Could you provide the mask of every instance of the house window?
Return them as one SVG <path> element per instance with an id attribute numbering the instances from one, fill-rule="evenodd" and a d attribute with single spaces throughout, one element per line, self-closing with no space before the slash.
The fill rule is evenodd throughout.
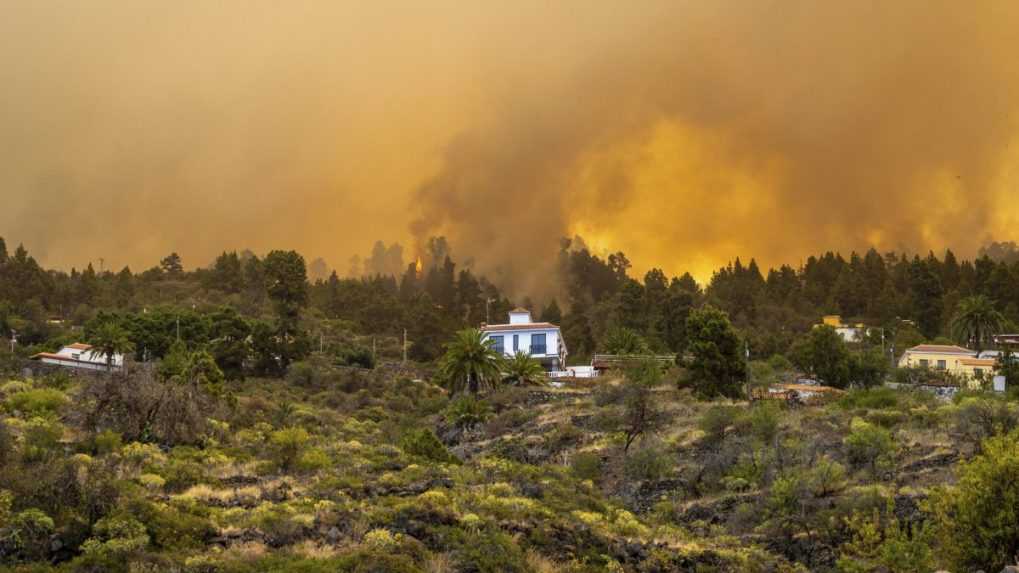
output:
<path id="1" fill-rule="evenodd" d="M 492 342 L 492 348 L 502 355 L 504 352 L 504 336 L 492 336 L 490 338 Z"/>
<path id="2" fill-rule="evenodd" d="M 547 353 L 546 340 L 546 334 L 542 333 L 543 334 L 532 334 L 530 344 L 530 354 L 535 355 L 543 355 Z"/>
<path id="3" fill-rule="evenodd" d="M 515 353 L 520 350 L 519 349 L 519 335 L 513 335 L 513 352 Z"/>
<path id="4" fill-rule="evenodd" d="M 937 363 L 937 369 L 940 370 L 944 370 L 947 368 L 947 364 L 946 360 L 938 360 Z"/>
<path id="5" fill-rule="evenodd" d="M 919 362 L 921 368 L 928 368 L 929 366 L 929 360 L 927 359 L 920 359 Z"/>
<path id="6" fill-rule="evenodd" d="M 981 368 L 974 368 L 973 373 L 974 371 L 974 377 L 978 379 L 983 379 L 983 374 L 984 376 L 983 369 Z"/>
<path id="7" fill-rule="evenodd" d="M 80 360 L 81 353 L 72 353 L 72 358 L 75 360 Z"/>

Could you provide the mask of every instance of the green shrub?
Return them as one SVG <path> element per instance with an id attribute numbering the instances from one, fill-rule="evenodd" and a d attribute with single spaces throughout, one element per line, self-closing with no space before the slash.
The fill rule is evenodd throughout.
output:
<path id="1" fill-rule="evenodd" d="M 671 458 L 659 447 L 648 447 L 636 451 L 632 451 L 626 456 L 624 464 L 624 473 L 630 480 L 658 480 L 665 476 L 672 467 Z"/>
<path id="2" fill-rule="evenodd" d="M 892 388 L 884 387 L 873 387 L 875 388 L 857 389 L 853 389 L 849 391 L 837 402 L 842 409 L 851 410 L 863 408 L 870 409 L 877 409 L 894 408 L 898 407 L 900 395 L 898 391 Z"/>
<path id="3" fill-rule="evenodd" d="M 981 396 L 968 396 L 961 399 L 956 410 L 954 431 L 960 440 L 978 449 L 983 441 L 993 436 L 1009 433 L 1019 425 L 1019 409 L 1013 404 L 997 398 Z"/>
<path id="4" fill-rule="evenodd" d="M 484 400 L 480 400 L 470 395 L 464 395 L 456 399 L 449 404 L 445 410 L 444 417 L 447 423 L 458 428 L 465 429 L 472 428 L 486 421 L 490 414 L 490 407 Z"/>
<path id="5" fill-rule="evenodd" d="M 841 547 L 841 555 L 837 562 L 839 571 L 847 573 L 869 573 L 877 571 L 891 573 L 910 573 L 920 571 L 931 571 L 935 569 L 929 536 L 926 529 L 918 526 L 911 531 L 901 526 L 891 511 L 885 517 L 875 508 L 870 514 L 856 513 L 845 521 L 852 539 Z"/>
<path id="6" fill-rule="evenodd" d="M 27 560 L 43 559 L 49 552 L 49 539 L 55 528 L 55 523 L 46 513 L 38 509 L 33 508 L 19 512 L 9 519 L 10 523 L 6 527 L 4 522 L 0 521 L 0 551 L 6 546 Z"/>
<path id="7" fill-rule="evenodd" d="M 488 531 L 482 530 L 475 534 L 469 534 L 462 540 L 456 553 L 457 571 L 468 571 L 478 573 L 524 573 L 530 570 L 526 562 L 524 553 L 516 542 L 508 535 L 497 530 Z"/>
<path id="8" fill-rule="evenodd" d="M 719 442 L 724 438 L 725 432 L 729 427 L 733 426 L 739 416 L 739 409 L 732 406 L 716 405 L 709 408 L 702 416 L 698 422 L 698 426 L 705 434 L 703 440 L 708 443 L 715 443 Z"/>
<path id="9" fill-rule="evenodd" d="M 340 356 L 341 363 L 345 365 L 371 369 L 375 367 L 375 356 L 369 348 L 359 346 L 346 349 Z"/>
<path id="10" fill-rule="evenodd" d="M 291 469 L 300 457 L 306 444 L 310 440 L 310 436 L 304 428 L 298 427 L 291 427 L 273 432 L 270 436 L 269 441 L 274 453 L 275 460 L 282 470 L 287 471 Z"/>
<path id="11" fill-rule="evenodd" d="M 106 430 L 96 435 L 93 440 L 94 452 L 99 455 L 104 455 L 116 452 L 122 447 L 122 439 L 120 434 L 111 430 Z"/>
<path id="12" fill-rule="evenodd" d="M 599 454 L 590 452 L 578 452 L 572 457 L 571 464 L 571 471 L 575 477 L 579 479 L 590 480 L 597 482 L 601 479 L 603 471 L 603 462 L 602 458 Z"/>
<path id="13" fill-rule="evenodd" d="M 206 513 L 208 509 L 198 503 L 193 507 L 179 507 L 175 504 L 158 504 L 143 502 L 132 508 L 150 535 L 153 546 L 166 550 L 180 550 L 200 548 L 212 537 L 216 534 L 216 530 Z"/>
<path id="14" fill-rule="evenodd" d="M 780 405 L 773 401 L 759 401 L 752 406 L 747 417 L 747 424 L 751 436 L 760 441 L 766 444 L 772 443 L 777 435 L 780 423 Z"/>
<path id="15" fill-rule="evenodd" d="M 846 472 L 843 466 L 827 457 L 823 457 L 815 462 L 808 471 L 807 482 L 814 496 L 819 497 L 826 497 L 841 491 L 846 487 Z"/>
<path id="16" fill-rule="evenodd" d="M 21 413 L 26 416 L 43 416 L 55 413 L 69 401 L 68 396 L 59 390 L 51 388 L 34 388 L 13 394 L 4 401 L 8 411 Z"/>
<path id="17" fill-rule="evenodd" d="M 908 419 L 908 415 L 902 412 L 891 410 L 875 410 L 867 413 L 866 417 L 867 421 L 885 428 L 892 428 L 904 422 Z"/>
<path id="18" fill-rule="evenodd" d="M 297 469 L 304 472 L 312 472 L 323 469 L 332 465 L 332 460 L 325 452 L 318 448 L 311 448 L 301 454 L 296 464 Z"/>
<path id="19" fill-rule="evenodd" d="M 779 531 L 790 535 L 798 531 L 807 529 L 807 513 L 805 509 L 805 504 L 809 498 L 805 481 L 800 474 L 789 474 L 777 478 L 772 484 L 765 501 L 765 513 L 771 526 Z"/>
<path id="20" fill-rule="evenodd" d="M 1019 431 L 1010 434 L 989 439 L 984 444 L 983 453 L 959 465 L 957 484 L 934 489 L 923 508 L 931 514 L 934 531 L 933 539 L 946 540 L 935 547 L 954 571 L 1001 571 L 1005 565 L 1011 564 L 1019 549 L 1019 490 Z"/>
<path id="21" fill-rule="evenodd" d="M 895 450 L 895 445 L 891 433 L 886 429 L 869 423 L 859 418 L 853 418 L 851 425 L 851 432 L 844 440 L 847 457 L 851 464 L 860 467 L 865 466 L 869 468 L 875 476 L 880 469 L 890 464 Z"/>
<path id="22" fill-rule="evenodd" d="M 23 455 L 25 460 L 31 462 L 40 461 L 58 453 L 59 441 L 63 434 L 64 427 L 58 422 L 40 418 L 32 418 L 23 428 Z"/>
<path id="23" fill-rule="evenodd" d="M 116 515 L 100 519 L 93 527 L 93 536 L 82 545 L 83 561 L 90 565 L 112 571 L 125 570 L 131 556 L 137 554 L 147 546 L 150 539 L 144 525 L 133 517 L 126 515 Z"/>
<path id="24" fill-rule="evenodd" d="M 423 428 L 409 431 L 400 439 L 400 446 L 403 451 L 412 456 L 418 456 L 436 462 L 457 464 L 461 463 L 457 457 L 450 453 L 447 449 L 430 429 Z"/>

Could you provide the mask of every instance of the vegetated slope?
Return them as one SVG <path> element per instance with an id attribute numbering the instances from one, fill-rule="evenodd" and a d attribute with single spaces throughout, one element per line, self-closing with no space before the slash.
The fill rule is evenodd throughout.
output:
<path id="1" fill-rule="evenodd" d="M 231 396 L 201 412 L 209 417 L 191 439 L 183 433 L 176 444 L 153 438 L 170 426 L 159 416 L 142 440 L 124 440 L 134 427 L 126 400 L 121 418 L 93 416 L 101 405 L 94 385 L 147 386 L 141 375 L 70 379 L 11 380 L 3 385 L 5 462 L 0 472 L 5 532 L 15 532 L 0 544 L 4 562 L 44 570 L 41 562 L 72 571 L 128 570 L 133 571 L 532 571 L 692 571 L 702 566 L 727 571 L 794 569 L 784 559 L 733 538 L 699 539 L 673 524 L 645 519 L 559 458 L 523 459 L 493 442 L 471 445 L 482 427 L 460 427 L 454 457 L 431 430 L 447 433 L 465 418 L 463 401 L 449 402 L 443 391 L 428 382 L 392 376 L 387 373 L 316 366 L 291 381 L 260 379 L 237 383 Z M 505 392 L 490 398 L 504 413 L 514 409 L 558 418 L 569 405 L 550 392 Z M 543 429 L 532 420 L 504 420 L 507 432 L 540 440 Z M 501 421 L 482 412 L 478 417 L 489 430 Z M 565 449 L 571 438 L 549 433 Z M 589 393 L 579 392 L 576 401 L 590 401 Z M 100 418 L 105 429 L 90 425 Z"/>
<path id="2" fill-rule="evenodd" d="M 170 402 L 196 425 L 168 444 L 165 413 L 134 437 L 127 392 L 118 417 L 98 417 L 97 384 L 146 389 L 141 373 L 124 378 L 11 380 L 0 386 L 5 418 L 0 433 L 0 511 L 5 535 L 0 541 L 3 563 L 35 570 L 110 571 L 755 571 L 834 570 L 840 558 L 853 559 L 863 521 L 871 519 L 882 529 L 893 519 L 904 529 L 927 519 L 920 507 L 929 486 L 953 480 L 953 462 L 969 454 L 996 425 L 994 405 L 982 397 L 944 405 L 925 395 L 882 390 L 851 393 L 836 404 L 791 408 L 775 403 L 699 403 L 671 384 L 655 391 L 655 403 L 666 415 L 666 425 L 623 454 L 611 381 L 561 388 L 504 388 L 481 399 L 448 397 L 438 386 L 393 370 L 364 370 L 303 363 L 288 380 L 254 379 L 234 383 L 231 394 L 207 404 Z M 182 412 L 199 407 L 203 422 Z"/>

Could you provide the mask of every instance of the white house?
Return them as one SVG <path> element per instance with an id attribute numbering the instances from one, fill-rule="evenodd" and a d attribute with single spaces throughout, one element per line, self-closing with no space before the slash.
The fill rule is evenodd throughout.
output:
<path id="1" fill-rule="evenodd" d="M 494 347 L 507 356 L 512 356 L 518 352 L 524 352 L 539 361 L 548 372 L 558 372 L 566 365 L 567 350 L 559 326 L 546 322 L 532 322 L 530 310 L 518 308 L 509 312 L 509 322 L 505 324 L 482 325 L 481 330 L 487 339 L 492 340 Z"/>
<path id="2" fill-rule="evenodd" d="M 107 356 L 93 350 L 91 345 L 80 343 L 75 343 L 63 347 L 56 353 L 39 353 L 30 357 L 43 363 L 52 364 L 73 368 L 92 370 L 107 370 Z M 113 355 L 112 367 L 119 370 L 123 365 L 124 355 L 118 353 Z"/>

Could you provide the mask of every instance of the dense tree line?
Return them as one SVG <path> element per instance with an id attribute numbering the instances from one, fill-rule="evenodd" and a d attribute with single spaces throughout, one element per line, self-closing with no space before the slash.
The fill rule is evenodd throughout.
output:
<path id="1" fill-rule="evenodd" d="M 832 252 L 809 257 L 797 268 L 787 265 L 763 271 L 753 259 L 746 263 L 738 258 L 718 271 L 702 286 L 688 273 L 671 277 L 654 267 L 638 279 L 631 275 L 631 263 L 622 252 L 603 257 L 591 252 L 580 239 L 563 240 L 558 257 L 559 276 L 548 279 L 556 293 L 533 305 L 529 297 L 512 301 L 493 282 L 454 260 L 444 238 L 430 240 L 420 260 L 404 264 L 402 247 L 378 243 L 370 256 L 351 266 L 356 275 L 341 277 L 334 271 L 326 278 L 309 282 L 303 258 L 291 252 L 274 260 L 248 252 L 224 252 L 210 265 L 187 271 L 181 257 L 174 252 L 146 271 L 95 269 L 92 264 L 67 272 L 42 268 L 22 245 L 11 252 L 0 238 L 0 337 L 16 331 L 21 345 L 54 345 L 66 340 L 68 324 L 86 327 L 104 315 L 119 314 L 135 335 L 134 352 L 139 359 L 162 356 L 177 337 L 178 323 L 186 343 L 216 344 L 223 355 L 238 352 L 229 342 L 260 334 L 262 354 L 285 364 L 314 343 L 306 337 L 308 318 L 341 321 L 360 333 L 401 338 L 406 330 L 412 358 L 428 362 L 441 355 L 443 342 L 455 331 L 487 321 L 498 322 L 515 303 L 530 307 L 537 318 L 561 324 L 572 355 L 577 359 L 624 344 L 656 352 L 681 354 L 688 351 L 687 320 L 693 310 L 709 304 L 726 312 L 755 359 L 791 352 L 793 344 L 824 314 L 833 313 L 877 327 L 898 348 L 939 337 L 960 336 L 965 329 L 952 321 L 961 302 L 976 295 L 985 298 L 982 312 L 1001 316 L 995 326 L 1009 330 L 1019 323 L 1019 260 L 1007 243 L 991 245 L 976 260 L 959 260 L 949 249 L 941 257 L 869 252 L 845 256 Z M 278 283 L 280 276 L 291 277 L 292 282 Z M 988 334 L 977 332 L 983 344 Z"/>

